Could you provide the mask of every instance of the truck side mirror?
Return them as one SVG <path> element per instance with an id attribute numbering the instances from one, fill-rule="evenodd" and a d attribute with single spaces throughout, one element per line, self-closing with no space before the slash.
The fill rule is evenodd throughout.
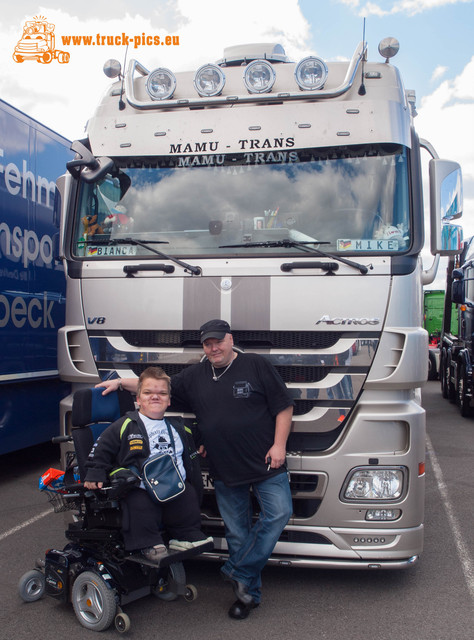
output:
<path id="1" fill-rule="evenodd" d="M 432 159 L 429 164 L 431 229 L 431 253 L 446 256 L 458 254 L 462 248 L 462 227 L 450 222 L 461 217 L 463 204 L 462 181 L 462 175 L 460 165 L 454 162 L 438 159 Z"/>
<path id="2" fill-rule="evenodd" d="M 88 142 L 87 140 L 82 141 L 76 140 L 71 143 L 71 150 L 76 152 L 75 158 L 66 164 L 68 171 L 76 178 L 80 177 L 87 183 L 95 183 L 102 179 L 114 167 L 114 163 L 112 159 L 107 157 L 95 157 L 87 146 Z"/>

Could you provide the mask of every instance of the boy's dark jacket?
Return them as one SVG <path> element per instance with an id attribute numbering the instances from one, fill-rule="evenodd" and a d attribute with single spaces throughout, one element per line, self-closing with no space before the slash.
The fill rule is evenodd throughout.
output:
<path id="1" fill-rule="evenodd" d="M 117 468 L 127 468 L 131 466 L 141 469 L 144 462 L 150 455 L 149 441 L 146 429 L 139 416 L 139 412 L 135 410 L 127 413 L 104 430 L 96 442 L 86 462 L 86 481 L 104 483 L 108 480 L 110 472 Z M 202 498 L 202 482 L 199 455 L 196 451 L 196 447 L 190 431 L 179 417 L 165 418 L 172 427 L 177 431 L 183 443 L 183 462 L 186 473 L 186 480 L 192 484 L 197 491 L 200 501 Z M 121 429 L 128 418 L 129 422 Z"/>

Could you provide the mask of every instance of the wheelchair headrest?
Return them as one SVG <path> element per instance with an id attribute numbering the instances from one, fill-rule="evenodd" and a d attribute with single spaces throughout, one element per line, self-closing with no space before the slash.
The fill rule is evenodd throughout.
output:
<path id="1" fill-rule="evenodd" d="M 75 392 L 73 397 L 72 412 L 72 433 L 81 482 L 85 477 L 85 463 L 94 443 L 108 425 L 123 416 L 126 412 L 134 410 L 135 406 L 132 395 L 127 391 L 116 391 L 103 396 L 103 388 L 84 388 Z"/>
<path id="2" fill-rule="evenodd" d="M 72 423 L 73 427 L 84 427 L 96 423 L 106 422 L 110 423 L 116 420 L 122 416 L 128 411 L 134 410 L 135 406 L 132 395 L 128 391 L 122 390 L 111 392 L 106 395 L 102 395 L 103 388 L 86 388 L 78 390 L 74 393 L 72 409 Z"/>

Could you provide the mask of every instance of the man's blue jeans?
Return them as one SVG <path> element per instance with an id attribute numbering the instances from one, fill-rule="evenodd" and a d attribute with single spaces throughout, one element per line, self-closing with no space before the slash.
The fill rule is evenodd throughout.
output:
<path id="1" fill-rule="evenodd" d="M 223 574 L 244 584 L 256 603 L 260 602 L 261 594 L 261 572 L 271 554 L 280 535 L 292 514 L 292 501 L 287 473 L 284 472 L 257 483 L 228 487 L 221 481 L 215 480 L 215 488 L 218 507 L 224 522 L 229 553 L 229 558 L 221 570 Z M 250 495 L 250 486 L 260 506 L 260 513 L 256 522 L 252 525 L 252 513 Z"/>

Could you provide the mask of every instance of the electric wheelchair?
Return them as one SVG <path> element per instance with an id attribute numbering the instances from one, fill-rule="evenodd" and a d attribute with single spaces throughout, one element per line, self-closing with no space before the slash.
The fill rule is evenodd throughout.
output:
<path id="1" fill-rule="evenodd" d="M 114 622 L 117 630 L 122 633 L 130 629 L 130 618 L 122 611 L 123 606 L 151 593 L 167 602 L 182 596 L 187 601 L 193 601 L 197 596 L 195 585 L 187 585 L 183 561 L 213 548 L 212 542 L 184 551 L 170 551 L 157 563 L 150 562 L 141 554 L 131 554 L 124 549 L 121 531 L 121 515 L 120 496 L 125 489 L 124 482 L 115 482 L 101 490 L 87 491 L 81 482 L 85 475 L 85 461 L 96 439 L 109 424 L 135 407 L 131 394 L 121 390 L 102 396 L 102 388 L 77 390 L 73 398 L 71 436 L 55 438 L 55 442 L 72 441 L 73 449 L 67 453 L 64 478 L 47 492 L 55 512 L 71 511 L 72 517 L 65 534 L 69 542 L 62 550 L 54 549 L 47 551 L 44 559 L 36 561 L 36 568 L 24 574 L 18 584 L 20 595 L 25 602 L 36 601 L 45 594 L 64 602 L 71 602 L 79 622 L 87 629 L 98 631 L 106 630 Z"/>

